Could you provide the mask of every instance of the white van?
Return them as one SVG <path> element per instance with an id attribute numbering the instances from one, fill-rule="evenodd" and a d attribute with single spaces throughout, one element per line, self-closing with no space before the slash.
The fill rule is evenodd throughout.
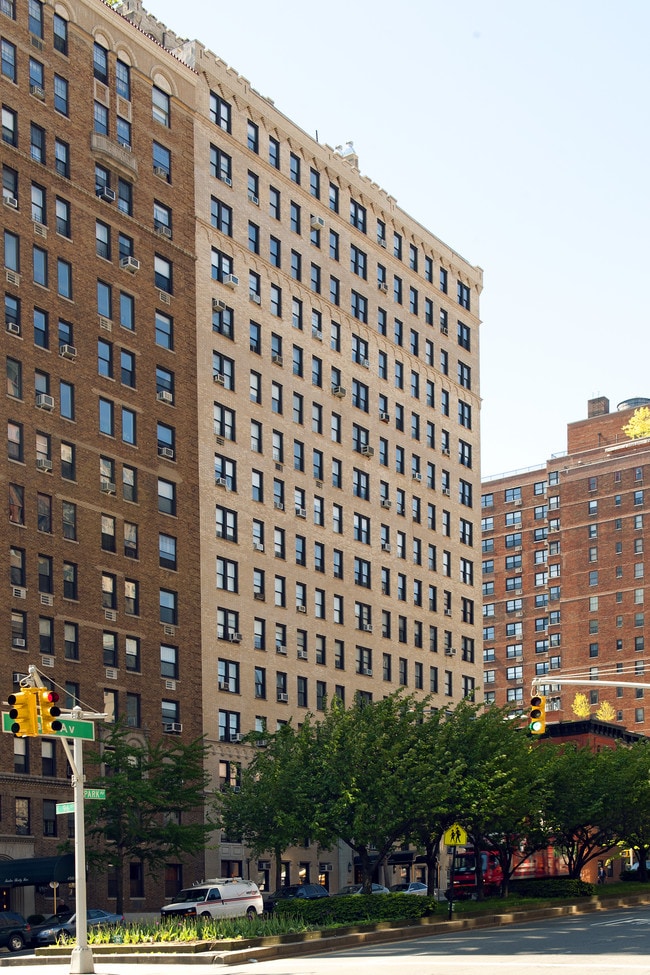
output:
<path id="1" fill-rule="evenodd" d="M 193 916 L 212 918 L 245 916 L 252 917 L 263 913 L 263 902 L 261 893 L 255 883 L 237 878 L 219 878 L 200 882 L 190 888 L 181 890 L 174 902 L 161 908 L 161 917 L 180 916 Z"/>

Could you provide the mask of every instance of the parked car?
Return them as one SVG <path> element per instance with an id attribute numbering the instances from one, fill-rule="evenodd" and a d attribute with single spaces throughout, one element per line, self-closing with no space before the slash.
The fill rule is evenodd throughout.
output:
<path id="1" fill-rule="evenodd" d="M 174 902 L 161 908 L 161 917 L 182 916 L 196 916 L 210 918 L 245 916 L 252 917 L 263 912 L 264 908 L 261 894 L 258 887 L 254 882 L 235 878 L 217 878 L 180 891 Z"/>
<path id="2" fill-rule="evenodd" d="M 427 885 L 413 880 L 412 882 L 403 882 L 394 884 L 389 887 L 390 892 L 410 894 L 426 896 L 428 890 Z"/>
<path id="3" fill-rule="evenodd" d="M 56 925 L 69 921 L 73 914 L 69 909 L 61 912 L 57 912 L 45 918 L 40 914 L 40 921 L 31 921 L 31 939 L 35 944 L 37 936 L 41 931 Z M 32 917 L 39 917 L 37 914 Z"/>
<path id="4" fill-rule="evenodd" d="M 31 927 L 21 914 L 9 911 L 2 911 L 0 914 L 0 947 L 5 947 L 12 952 L 18 951 L 24 948 L 31 941 Z"/>
<path id="5" fill-rule="evenodd" d="M 350 884 L 339 889 L 334 896 L 355 895 L 361 894 L 363 891 L 363 884 Z M 389 888 L 377 883 L 372 883 L 372 894 L 386 894 L 390 893 Z"/>
<path id="6" fill-rule="evenodd" d="M 39 926 L 39 930 L 35 937 L 32 937 L 32 943 L 38 946 L 53 944 L 76 937 L 76 915 L 73 915 L 67 920 L 44 926 Z M 98 909 L 87 909 L 87 923 L 88 927 L 104 925 L 114 925 L 124 923 L 123 915 L 108 912 Z"/>
<path id="7" fill-rule="evenodd" d="M 316 899 L 329 896 L 329 892 L 324 886 L 317 884 L 297 884 L 284 886 L 272 893 L 264 896 L 264 906 L 266 911 L 273 912 L 276 903 L 280 900 L 284 900 L 293 898 L 300 899 Z"/>

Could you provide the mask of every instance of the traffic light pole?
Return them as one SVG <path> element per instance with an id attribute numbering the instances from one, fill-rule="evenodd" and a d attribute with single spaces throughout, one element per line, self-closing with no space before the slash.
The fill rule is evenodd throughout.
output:
<path id="1" fill-rule="evenodd" d="M 78 942 L 71 952 L 70 975 L 92 975 L 94 971 L 94 962 L 91 948 L 88 946 L 87 927 L 86 864 L 84 806 L 83 740 L 75 737 L 73 745 L 73 757 L 74 761 L 70 763 L 73 771 L 75 843 L 76 938 Z M 82 713 L 80 707 L 72 710 L 73 717 L 80 718 Z M 67 753 L 69 749 L 68 742 L 64 739 Z"/>

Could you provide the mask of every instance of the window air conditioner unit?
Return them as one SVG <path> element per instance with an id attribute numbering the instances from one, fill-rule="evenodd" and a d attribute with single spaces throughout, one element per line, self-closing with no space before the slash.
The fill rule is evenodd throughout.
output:
<path id="1" fill-rule="evenodd" d="M 384 422 L 388 423 L 390 420 L 390 414 L 387 412 L 383 412 L 383 411 L 379 413 L 379 417 L 382 422 Z"/>
<path id="2" fill-rule="evenodd" d="M 387 294 L 388 290 L 388 286 L 387 283 L 382 281 L 378 283 L 378 290 L 384 294 Z"/>
<path id="3" fill-rule="evenodd" d="M 232 182 L 231 178 L 226 175 L 220 175 L 220 180 L 230 187 L 232 186 Z"/>
<path id="4" fill-rule="evenodd" d="M 169 459 L 174 459 L 175 452 L 173 448 L 169 447 L 162 446 L 158 448 L 158 452 L 160 456 Z"/>
<path id="5" fill-rule="evenodd" d="M 167 723 L 164 723 L 163 728 L 164 733 L 178 733 L 182 732 L 183 727 L 182 723 L 176 722 L 171 722 Z"/>
<path id="6" fill-rule="evenodd" d="M 281 366 L 283 365 L 283 359 L 282 355 L 275 353 L 272 356 L 272 362 Z"/>
<path id="7" fill-rule="evenodd" d="M 385 509 L 390 509 L 391 507 L 392 502 L 388 499 L 383 498 L 385 499 L 381 499 L 380 506 Z"/>
<path id="8" fill-rule="evenodd" d="M 282 702 L 284 703 L 288 702 L 288 694 L 285 692 L 278 692 L 277 697 L 278 702 Z"/>
<path id="9" fill-rule="evenodd" d="M 323 218 L 319 216 L 315 215 L 311 215 L 310 221 L 310 225 L 311 229 L 319 230 L 325 228 L 325 222 Z"/>
<path id="10" fill-rule="evenodd" d="M 448 656 L 452 656 L 456 655 L 456 649 L 451 647 L 447 647 L 446 649 L 445 647 L 445 655 Z"/>
<path id="11" fill-rule="evenodd" d="M 222 477 L 215 477 L 215 486 L 223 487 L 227 487 L 227 482 L 226 478 Z"/>
<path id="12" fill-rule="evenodd" d="M 364 359 L 359 360 L 359 364 L 363 367 L 367 369 L 368 369 L 370 365 L 369 360 L 364 358 Z"/>
<path id="13" fill-rule="evenodd" d="M 131 256 L 127 256 L 120 259 L 120 267 L 132 273 L 136 273 L 140 268 L 140 262 L 135 257 Z"/>
<path id="14" fill-rule="evenodd" d="M 377 242 L 382 248 L 386 249 L 387 243 L 386 245 L 386 240 L 384 237 L 378 236 L 377 238 Z"/>
<path id="15" fill-rule="evenodd" d="M 319 863 L 319 872 L 330 872 L 334 869 L 332 863 Z"/>
<path id="16" fill-rule="evenodd" d="M 316 328 L 312 328 L 312 337 L 318 341 L 321 342 L 323 341 L 323 334 L 321 329 Z"/>
<path id="17" fill-rule="evenodd" d="M 35 404 L 37 408 L 42 409 L 48 411 L 52 411 L 54 408 L 54 398 L 50 395 L 44 393 L 40 393 L 36 395 L 36 400 Z"/>
<path id="18" fill-rule="evenodd" d="M 228 681 L 219 681 L 218 684 L 218 689 L 221 691 L 229 691 L 230 689 L 230 685 Z"/>
<path id="19" fill-rule="evenodd" d="M 242 634 L 235 632 L 230 632 L 228 638 L 230 642 L 236 643 L 240 643 L 242 640 Z"/>
<path id="20" fill-rule="evenodd" d="M 373 629 L 372 625 L 370 624 L 364 623 L 366 624 L 362 624 L 362 629 L 365 633 L 366 632 L 372 633 Z"/>
<path id="21" fill-rule="evenodd" d="M 451 609 L 447 608 L 444 611 L 444 615 L 448 617 L 451 617 L 452 613 Z"/>
<path id="22" fill-rule="evenodd" d="M 13 334 L 17 335 L 21 335 L 21 328 L 18 322 L 10 320 L 6 322 L 7 331 Z"/>
<path id="23" fill-rule="evenodd" d="M 253 544 L 253 549 L 256 551 L 260 552 L 264 552 L 264 546 L 261 542 L 254 541 Z"/>
<path id="24" fill-rule="evenodd" d="M 173 404 L 173 394 L 168 390 L 164 389 L 157 392 L 157 400 L 164 403 Z"/>
<path id="25" fill-rule="evenodd" d="M 255 600 L 264 601 L 265 597 L 263 592 L 259 591 L 255 591 L 257 592 L 254 592 L 254 598 Z"/>
<path id="26" fill-rule="evenodd" d="M 172 231 L 170 227 L 164 224 L 158 223 L 155 227 L 155 231 L 157 235 L 167 237 L 165 238 L 171 239 L 172 235 Z"/>
<path id="27" fill-rule="evenodd" d="M 442 494 L 445 496 L 450 496 L 450 489 L 448 488 L 443 488 L 442 490 Z"/>
<path id="28" fill-rule="evenodd" d="M 261 297 L 258 293 L 253 291 L 249 291 L 249 299 L 255 303 L 259 305 L 261 305 Z"/>
<path id="29" fill-rule="evenodd" d="M 153 171 L 154 175 L 163 180 L 167 181 L 168 177 L 168 172 L 164 167 L 158 166 L 154 166 Z"/>
<path id="30" fill-rule="evenodd" d="M 212 308 L 213 312 L 217 312 L 226 310 L 228 306 L 226 302 L 221 299 L 213 298 L 212 301 Z"/>
<path id="31" fill-rule="evenodd" d="M 30 84 L 30 94 L 42 101 L 46 100 L 45 99 L 45 90 L 41 86 L 34 84 Z"/>
<path id="32" fill-rule="evenodd" d="M 342 386 L 332 386 L 332 394 L 338 398 L 344 398 L 346 394 L 346 389 Z"/>
<path id="33" fill-rule="evenodd" d="M 116 495 L 116 487 L 115 483 L 110 481 L 106 479 L 102 479 L 101 484 L 101 492 L 111 495 Z"/>
<path id="34" fill-rule="evenodd" d="M 450 456 L 450 450 L 447 448 L 442 448 L 441 451 L 442 455 L 445 456 Z"/>
<path id="35" fill-rule="evenodd" d="M 225 375 L 218 373 L 213 374 L 213 382 L 222 386 L 225 386 Z"/>
<path id="36" fill-rule="evenodd" d="M 15 197 L 7 195 L 3 197 L 3 201 L 4 205 L 10 208 L 17 210 L 18 208 L 18 201 Z"/>
<path id="37" fill-rule="evenodd" d="M 274 507 L 275 509 L 280 511 L 284 511 L 284 503 L 280 501 L 274 501 Z"/>
<path id="38" fill-rule="evenodd" d="M 298 649 L 297 654 L 298 659 L 308 660 L 308 654 L 307 650 L 303 649 Z"/>
<path id="39" fill-rule="evenodd" d="M 444 335 L 448 335 L 448 326 L 446 325 L 441 325 L 440 328 L 440 332 Z"/>
<path id="40" fill-rule="evenodd" d="M 232 289 L 236 289 L 239 285 L 239 279 L 236 275 L 232 274 L 228 274 L 224 276 L 223 281 L 224 285 Z"/>
<path id="41" fill-rule="evenodd" d="M 52 459 L 47 458 L 37 458 L 36 462 L 36 466 L 38 470 L 47 472 L 52 471 L 53 467 Z"/>
<path id="42" fill-rule="evenodd" d="M 77 351 L 76 347 L 66 344 L 62 344 L 59 349 L 59 355 L 64 358 L 68 359 L 73 360 L 77 357 Z"/>
<path id="43" fill-rule="evenodd" d="M 12 646 L 15 648 L 23 648 L 26 646 L 26 642 L 25 638 L 13 637 L 12 640 Z"/>
<path id="44" fill-rule="evenodd" d="M 285 655 L 287 654 L 287 650 L 286 645 L 285 645 L 281 643 L 276 643 L 276 653 L 280 654 Z"/>
<path id="45" fill-rule="evenodd" d="M 230 738 L 230 742 L 233 743 L 241 743 L 243 737 L 242 734 L 238 733 L 231 733 Z"/>
<path id="46" fill-rule="evenodd" d="M 116 195 L 115 191 L 106 186 L 104 186 L 97 189 L 97 196 L 104 201 L 109 203 L 113 203 L 116 199 Z"/>
<path id="47" fill-rule="evenodd" d="M 15 586 L 12 589 L 12 597 L 19 599 L 25 599 L 27 595 L 27 591 L 25 587 Z"/>
<path id="48" fill-rule="evenodd" d="M 361 449 L 361 454 L 365 456 L 372 457 L 374 456 L 374 448 L 368 445 L 364 445 Z"/>
<path id="49" fill-rule="evenodd" d="M 249 201 L 253 203 L 255 206 L 259 206 L 259 199 L 253 192 L 249 190 L 248 193 L 248 197 Z"/>
<path id="50" fill-rule="evenodd" d="M 297 507 L 295 510 L 296 516 L 300 517 L 301 518 L 306 518 L 306 509 Z"/>
<path id="51" fill-rule="evenodd" d="M 413 472 L 412 475 L 412 479 L 416 481 L 421 482 L 422 480 L 422 474 L 419 472 Z"/>
<path id="52" fill-rule="evenodd" d="M 110 609 L 105 609 L 105 617 L 106 621 L 111 622 L 117 622 L 117 611 Z"/>
<path id="53" fill-rule="evenodd" d="M 370 676 L 371 677 L 373 676 L 373 672 L 371 668 L 366 668 L 365 673 L 366 676 Z"/>
<path id="54" fill-rule="evenodd" d="M 299 613 L 301 613 L 305 614 L 307 611 L 306 605 L 302 604 L 298 604 L 296 608 Z"/>
<path id="55" fill-rule="evenodd" d="M 381 550 L 387 553 L 391 553 L 391 546 L 388 542 L 383 542 L 381 545 Z"/>

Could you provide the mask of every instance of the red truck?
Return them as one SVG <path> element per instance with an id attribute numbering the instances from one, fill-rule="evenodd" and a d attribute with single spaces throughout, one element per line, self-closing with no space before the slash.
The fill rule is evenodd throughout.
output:
<path id="1" fill-rule="evenodd" d="M 456 851 L 454 862 L 453 881 L 453 899 L 468 898 L 474 896 L 476 891 L 476 854 L 473 848 Z M 551 848 L 532 855 L 518 864 L 511 879 L 540 878 L 559 875 L 559 865 Z M 491 896 L 500 893 L 503 878 L 503 874 L 496 851 L 480 851 L 483 879 L 483 891 L 485 896 Z"/>

